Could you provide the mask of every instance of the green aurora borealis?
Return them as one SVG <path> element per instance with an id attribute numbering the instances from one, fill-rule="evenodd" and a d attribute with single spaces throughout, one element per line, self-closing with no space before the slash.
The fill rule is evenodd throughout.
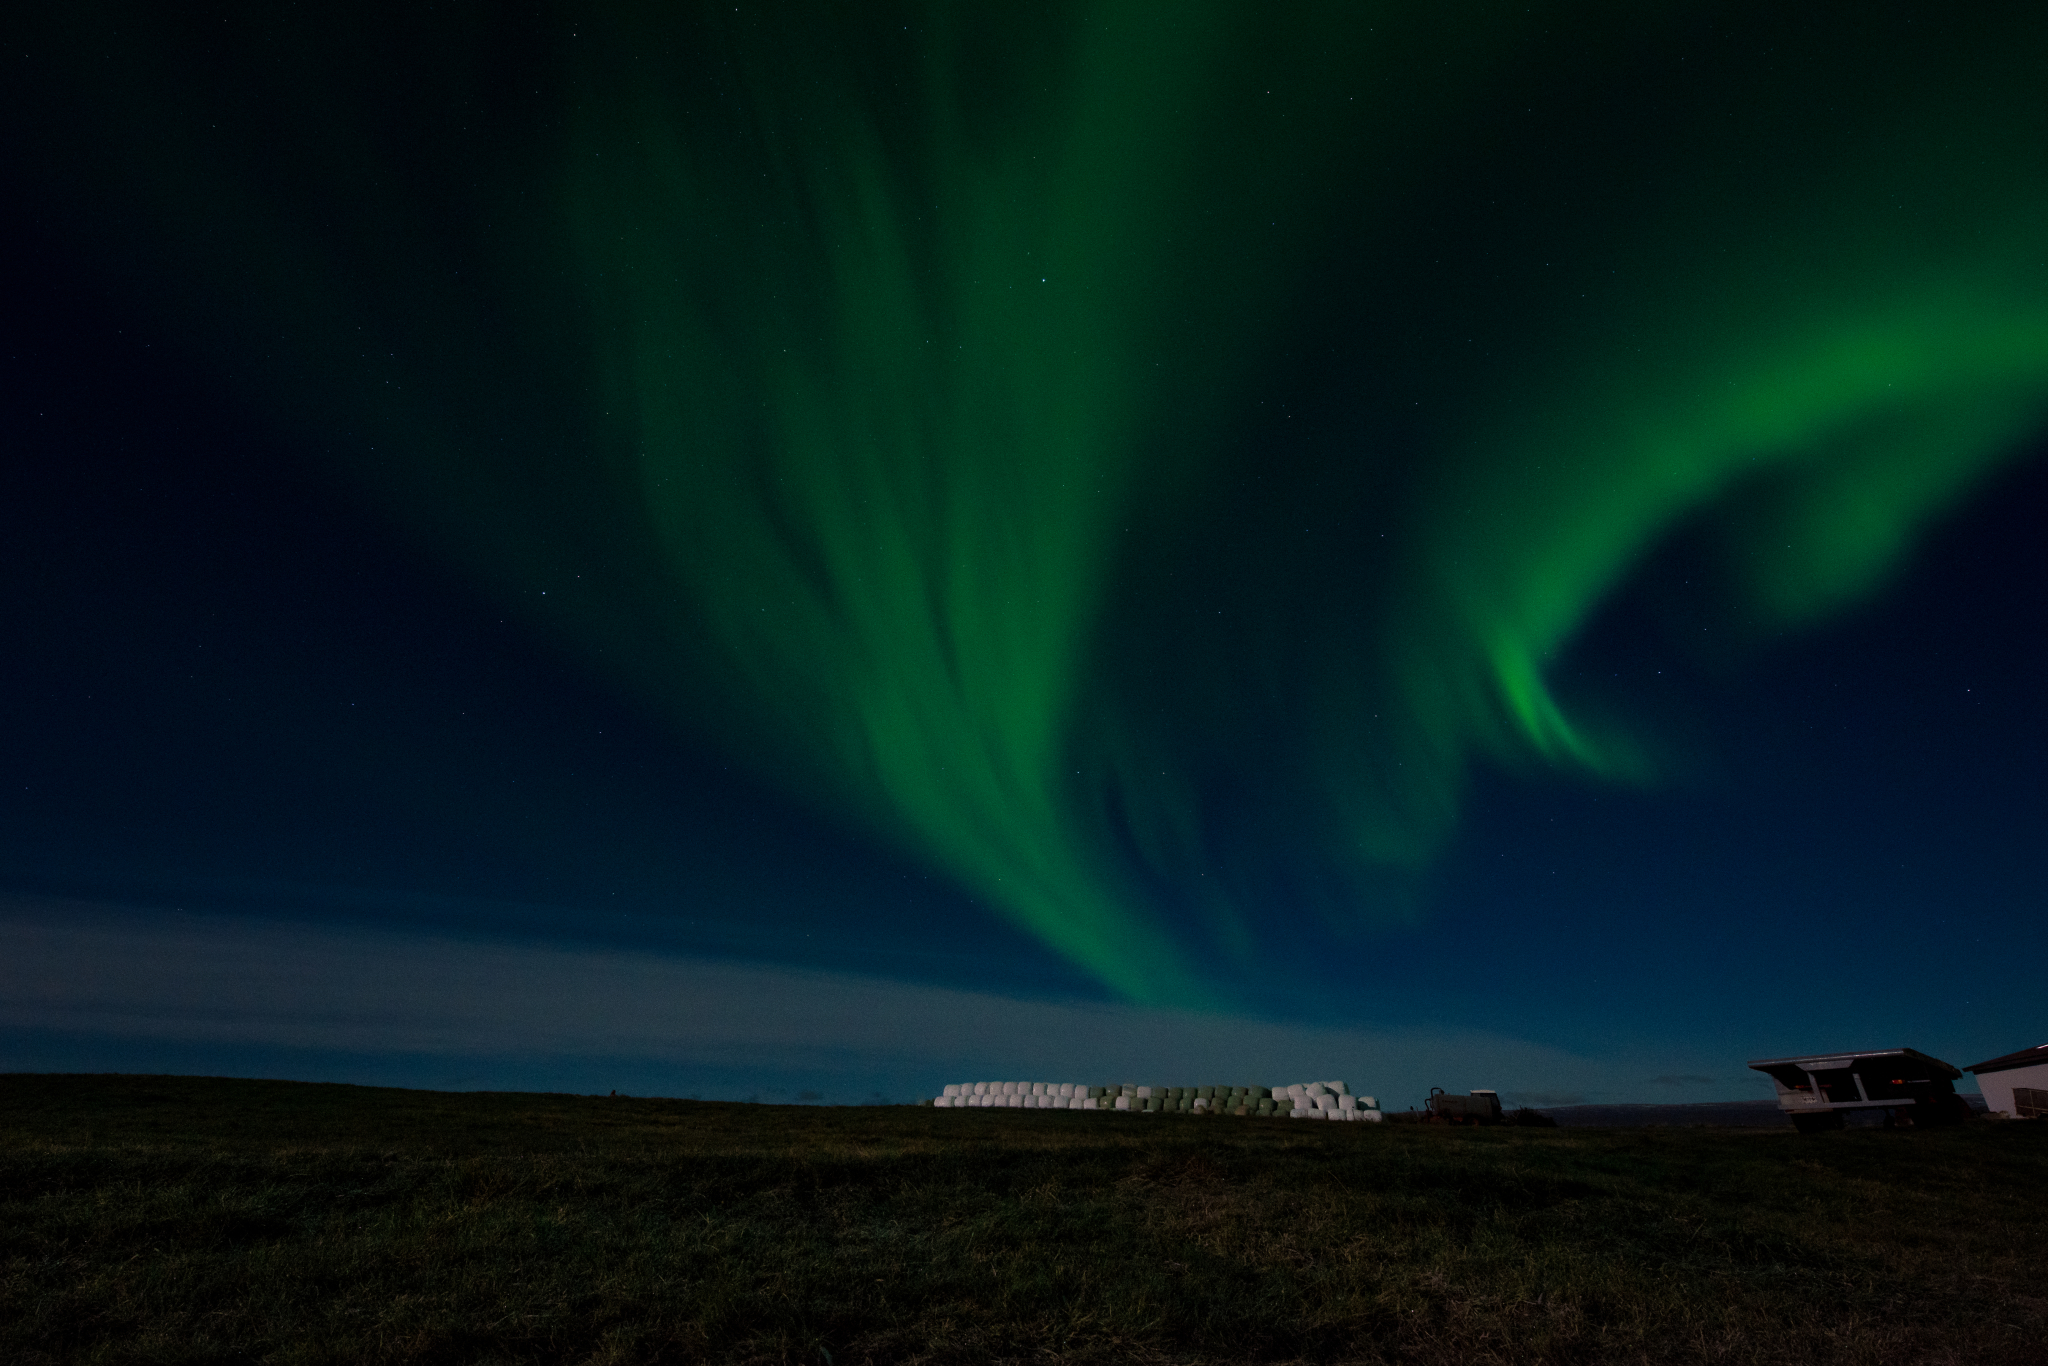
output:
<path id="1" fill-rule="evenodd" d="M 2048 412 L 2048 20 L 2037 7 L 1554 5 L 1257 7 L 1195 4 L 565 8 L 545 49 L 517 48 L 481 8 L 383 26 L 234 9 L 221 28 L 124 11 L 46 37 L 71 55 L 43 171 L 146 290 L 273 415 L 594 670 L 785 787 L 923 857 L 1124 997 L 1193 1003 L 1223 999 L 1275 903 L 1350 925 L 1413 915 L 1409 881 L 1447 838 L 1475 762 L 1654 783 L 1671 761 L 1622 699 L 1557 696 L 1550 666 L 1649 556 L 1682 539 L 1717 581 L 1729 654 L 1873 593 L 1923 529 L 2038 433 Z"/>

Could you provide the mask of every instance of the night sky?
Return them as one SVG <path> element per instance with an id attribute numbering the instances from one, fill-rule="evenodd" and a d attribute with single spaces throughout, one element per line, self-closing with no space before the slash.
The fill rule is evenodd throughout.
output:
<path id="1" fill-rule="evenodd" d="M 1232 5 L 65 6 L 7 23 L 0 292 L 0 1070 L 149 1071 L 829 1101 L 907 1098 L 968 1077 L 1242 1083 L 1336 1076 L 1403 1107 L 1433 1084 L 1539 1103 L 1767 1096 L 1747 1057 L 1906 1045 L 1964 1064 L 2048 1038 L 2043 669 L 2048 657 L 2048 10 L 1862 4 Z"/>

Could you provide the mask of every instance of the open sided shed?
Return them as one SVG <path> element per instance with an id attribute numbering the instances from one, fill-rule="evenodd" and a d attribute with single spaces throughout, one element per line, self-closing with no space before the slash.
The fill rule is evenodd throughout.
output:
<path id="1" fill-rule="evenodd" d="M 1803 1134 L 1843 1127 L 1845 1111 L 1885 1110 L 1887 1126 L 1900 1127 L 1953 1123 L 1969 1117 L 1971 1111 L 1953 1089 L 1962 1070 L 1909 1047 L 1750 1061 L 1748 1066 L 1773 1078 L 1780 1107 Z"/>
<path id="2" fill-rule="evenodd" d="M 2012 1118 L 2048 1118 L 2048 1044 L 2043 1044 L 1972 1065 L 1965 1070 L 1977 1075 L 1989 1112 L 2002 1112 Z"/>

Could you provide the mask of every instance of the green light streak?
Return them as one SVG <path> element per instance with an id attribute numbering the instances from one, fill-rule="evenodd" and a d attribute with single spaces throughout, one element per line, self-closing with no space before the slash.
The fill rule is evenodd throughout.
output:
<path id="1" fill-rule="evenodd" d="M 1675 528 L 1709 525 L 1759 631 L 1795 627 L 1878 589 L 1925 527 L 2040 431 L 2048 402 L 2048 110 L 2039 93 L 2040 18 L 1961 19 L 1909 33 L 1716 6 L 1727 40 L 1701 39 L 1702 6 L 1498 6 L 1452 23 L 1391 5 L 1308 8 L 1281 20 L 1247 6 L 1096 4 L 1006 14 L 984 7 L 615 13 L 579 26 L 557 134 L 420 164 L 488 168 L 457 216 L 493 264 L 476 298 L 388 242 L 425 240 L 389 148 L 336 133 L 318 93 L 297 110 L 331 184 L 292 200 L 216 144 L 207 94 L 178 88 L 121 131 L 125 177 L 251 334 L 297 336 L 295 360 L 264 364 L 273 402 L 309 428 L 366 433 L 344 460 L 418 526 L 628 687 L 799 793 L 925 856 L 1121 995 L 1143 1000 L 1214 1000 L 1219 967 L 1256 955 L 1280 885 L 1354 924 L 1405 914 L 1386 880 L 1427 863 L 1451 827 L 1473 762 L 1547 766 L 1633 783 L 1656 777 L 1647 746 L 1552 694 L 1551 663 Z M 301 27 L 275 49 L 331 76 L 323 34 Z M 405 361 L 406 395 L 366 368 L 367 335 Z M 312 232 L 309 205 L 346 204 L 356 227 Z M 1323 416 L 1288 427 L 1301 391 Z M 450 83 L 472 53 L 451 39 Z"/>

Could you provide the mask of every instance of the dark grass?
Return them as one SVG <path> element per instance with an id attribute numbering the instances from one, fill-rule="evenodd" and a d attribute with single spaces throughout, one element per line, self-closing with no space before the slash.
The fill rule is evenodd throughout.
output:
<path id="1" fill-rule="evenodd" d="M 865 1362 L 869 1361 L 2040 1362 L 2048 1359 L 2047 1125 L 1984 1122 L 1955 1130 L 1826 1134 L 1716 1129 L 1493 1130 L 894 1108 L 823 1109 L 535 1095 L 457 1094 L 188 1078 L 0 1076 L 0 1360 L 11 1362 Z"/>

